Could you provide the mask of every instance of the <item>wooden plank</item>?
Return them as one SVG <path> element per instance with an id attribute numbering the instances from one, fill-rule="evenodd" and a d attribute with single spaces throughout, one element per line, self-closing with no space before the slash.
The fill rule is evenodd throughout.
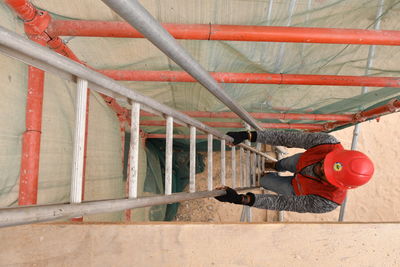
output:
<path id="1" fill-rule="evenodd" d="M 60 223 L 52 224 L 31 225 L 0 229 L 0 264 L 16 265 L 59 266 L 308 266 L 399 266 L 400 258 L 400 245 L 400 223 L 326 223 L 322 224 L 314 223 L 232 224 L 188 224 L 166 223 L 130 224 L 84 224 Z"/>

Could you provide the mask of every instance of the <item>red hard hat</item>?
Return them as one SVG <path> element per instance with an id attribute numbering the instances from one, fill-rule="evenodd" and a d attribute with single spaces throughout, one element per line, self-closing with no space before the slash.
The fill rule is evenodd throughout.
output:
<path id="1" fill-rule="evenodd" d="M 327 154 L 324 161 L 324 172 L 328 182 L 335 186 L 339 188 L 346 189 L 355 188 L 364 184 L 368 182 L 372 177 L 374 171 L 374 167 L 372 162 L 369 157 L 362 153 L 358 151 L 350 150 L 336 149 Z"/>

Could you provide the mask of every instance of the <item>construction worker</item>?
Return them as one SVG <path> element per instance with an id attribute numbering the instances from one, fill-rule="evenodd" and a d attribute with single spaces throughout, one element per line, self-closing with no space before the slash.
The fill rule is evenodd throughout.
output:
<path id="1" fill-rule="evenodd" d="M 233 144 L 236 145 L 246 140 L 277 146 L 295 147 L 306 149 L 305 153 L 299 153 L 275 162 L 268 162 L 265 167 L 278 171 L 268 173 L 260 178 L 260 184 L 264 188 L 278 194 L 254 194 L 249 192 L 245 195 L 239 194 L 233 189 L 226 187 L 221 187 L 217 189 L 225 189 L 227 194 L 215 198 L 219 201 L 245 205 L 271 210 L 318 213 L 330 212 L 342 204 L 345 199 L 347 189 L 355 188 L 368 182 L 372 177 L 374 170 L 373 162 L 364 154 L 358 151 L 350 150 L 345 150 L 338 140 L 334 136 L 324 133 L 307 133 L 294 131 L 274 130 L 267 130 L 263 131 L 251 131 L 230 132 L 226 134 L 234 139 Z M 277 172 L 291 171 L 293 176 L 281 176 Z"/>

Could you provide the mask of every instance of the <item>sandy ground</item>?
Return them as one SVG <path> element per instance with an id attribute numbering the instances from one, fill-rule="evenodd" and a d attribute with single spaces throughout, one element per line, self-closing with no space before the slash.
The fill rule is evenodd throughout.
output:
<path id="1" fill-rule="evenodd" d="M 357 149 L 367 154 L 373 159 L 375 166 L 374 177 L 367 185 L 349 192 L 344 221 L 370 222 L 400 221 L 400 212 L 398 208 L 400 201 L 400 166 L 399 161 L 400 137 L 400 114 L 396 113 L 382 117 L 379 121 L 364 122 L 361 126 Z M 183 202 L 176 217 L 177 221 L 212 222 L 239 222 L 243 206 L 221 203 L 212 198 Z M 303 214 L 288 212 L 284 212 L 284 221 L 338 221 L 339 208 L 332 212 L 324 214 Z M 277 212 L 252 208 L 252 222 L 278 221 Z M 350 149 L 353 135 L 353 127 L 333 133 L 342 143 L 346 149 Z M 218 185 L 220 180 L 220 164 L 219 153 L 214 153 L 214 186 Z M 207 167 L 206 171 L 196 176 L 197 190 L 207 190 Z M 230 165 L 231 159 L 230 152 L 226 154 L 227 160 L 227 185 L 231 185 L 231 170 Z M 297 149 L 289 149 L 290 154 L 302 151 Z M 258 194 L 262 191 L 253 191 Z"/>

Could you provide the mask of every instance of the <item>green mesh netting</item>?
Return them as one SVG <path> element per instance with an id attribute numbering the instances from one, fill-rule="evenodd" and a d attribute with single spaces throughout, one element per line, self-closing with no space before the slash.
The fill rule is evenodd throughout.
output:
<path id="1" fill-rule="evenodd" d="M 142 0 L 141 2 L 157 20 L 163 23 L 184 23 L 286 26 L 373 29 L 377 21 L 376 15 L 380 0 L 290 0 L 286 1 L 230 0 L 205 0 L 199 1 L 177 0 Z M 208 71 L 266 73 L 339 75 L 364 75 L 369 49 L 366 45 L 314 44 L 290 43 L 177 40 Z M 349 114 L 379 106 L 400 97 L 400 90 L 396 88 L 368 88 L 369 92 L 361 96 L 361 87 L 249 84 L 221 84 L 228 95 L 249 112 L 337 114 Z M 74 121 L 75 84 L 46 73 L 39 179 L 39 203 L 56 203 L 68 201 L 69 197 Z M 17 201 L 22 139 L 25 128 L 25 111 L 27 67 L 22 63 L 0 54 L 0 93 L 4 98 L 0 107 L 0 171 L 0 206 L 14 206 Z M 90 97 L 89 125 L 85 196 L 87 200 L 118 198 L 125 196 L 120 125 L 115 115 L 97 94 L 93 93 Z M 182 70 L 146 39 L 61 37 L 82 61 L 97 69 L 169 70 Z M 121 82 L 126 86 L 180 111 L 230 111 L 198 83 Z M 68 0 L 61 1 L 33 0 L 34 5 L 51 13 L 55 19 L 119 20 L 121 19 L 99 0 Z M 141 146 L 139 194 L 148 194 L 162 192 L 162 160 L 157 152 Z M 377 46 L 369 76 L 380 76 L 399 77 L 400 46 Z M 386 0 L 383 9 L 380 28 L 386 30 L 398 30 L 400 26 L 399 14 L 400 2 L 395 0 Z M 0 25 L 24 35 L 23 24 L 4 3 L 0 1 Z M 134 220 L 170 218 L 164 208 L 155 207 L 134 212 Z M 111 216 L 92 216 L 90 220 L 122 220 L 123 213 L 116 213 Z M 261 120 L 264 122 L 309 123 L 326 123 L 322 121 Z M 142 127 L 147 133 L 165 133 L 164 127 Z M 180 127 L 174 129 L 174 133 L 188 133 L 187 129 Z M 175 183 L 176 190 L 184 186 Z M 219 128 L 223 132 L 231 129 Z M 154 177 L 148 180 L 143 177 Z"/>

